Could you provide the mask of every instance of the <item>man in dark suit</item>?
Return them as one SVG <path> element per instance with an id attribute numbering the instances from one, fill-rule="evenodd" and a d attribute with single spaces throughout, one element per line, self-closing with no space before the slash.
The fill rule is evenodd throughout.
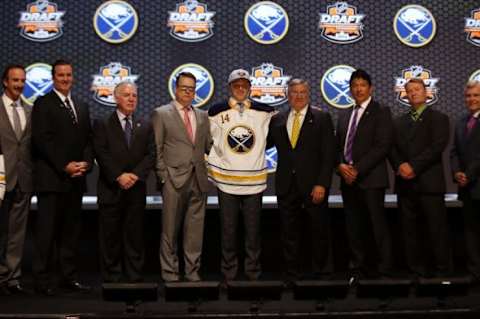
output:
<path id="1" fill-rule="evenodd" d="M 427 246 L 432 250 L 434 261 L 434 276 L 440 277 L 450 274 L 450 253 L 448 237 L 447 215 L 444 200 L 444 195 L 446 188 L 442 155 L 449 141 L 449 120 L 447 115 L 426 106 L 427 94 L 425 85 L 422 79 L 413 78 L 404 86 L 411 108 L 410 112 L 401 116 L 394 121 L 394 145 L 391 152 L 390 159 L 393 168 L 396 173 L 395 184 L 395 190 L 398 196 L 398 205 L 403 227 L 406 258 L 407 264 L 412 274 L 423 277 L 432 275 L 426 269 L 425 261 L 418 247 L 421 242 L 417 226 L 418 218 L 422 216 L 427 237 L 429 241 Z"/>
<path id="2" fill-rule="evenodd" d="M 26 78 L 25 69 L 20 65 L 8 65 L 5 70 L 2 77 L 4 93 L 0 101 L 0 144 L 4 155 L 6 184 L 6 192 L 0 214 L 6 218 L 1 221 L 6 231 L 0 235 L 4 240 L 0 239 L 0 253 L 7 271 L 0 274 L 0 292 L 23 293 L 24 289 L 21 282 L 21 264 L 29 210 L 31 194 L 33 189 L 32 180 L 31 145 L 31 107 L 24 105 L 21 101 L 20 96 L 23 90 Z"/>
<path id="3" fill-rule="evenodd" d="M 99 237 L 101 250 L 102 274 L 104 282 L 142 282 L 142 270 L 144 262 L 143 226 L 144 222 L 144 211 L 146 203 L 146 180 L 154 164 L 155 156 L 154 152 L 153 135 L 150 123 L 133 115 L 137 106 L 137 88 L 135 84 L 128 82 L 122 82 L 115 87 L 114 94 L 118 109 L 104 119 L 95 121 L 93 128 L 93 141 L 96 157 L 100 170 L 97 189 L 100 219 L 100 233 Z"/>
<path id="4" fill-rule="evenodd" d="M 288 89 L 288 99 L 290 108 L 274 116 L 270 123 L 268 139 L 269 145 L 277 147 L 278 163 L 275 182 L 279 209 L 281 216 L 283 251 L 286 269 L 286 276 L 285 280 L 287 285 L 301 277 L 300 264 L 299 244 L 302 231 L 301 226 L 302 209 L 308 214 L 311 238 L 312 252 L 312 270 L 315 277 L 326 276 L 332 272 L 333 266 L 330 238 L 330 227 L 328 209 L 328 194 L 335 161 L 335 142 L 332 121 L 329 114 L 316 107 L 310 105 L 310 90 L 308 82 L 302 79 L 294 79 L 289 82 Z"/>
<path id="5" fill-rule="evenodd" d="M 461 118 L 456 124 L 454 145 L 451 152 L 451 163 L 454 180 L 458 185 L 458 192 L 459 198 L 463 203 L 463 209 L 465 233 L 466 249 L 468 259 L 467 264 L 468 269 L 476 283 L 480 283 L 480 216 L 479 212 L 480 204 L 480 126 L 479 122 L 480 112 L 480 81 L 472 81 L 466 84 L 464 93 L 466 106 L 469 114 Z"/>
<path id="6" fill-rule="evenodd" d="M 88 105 L 70 95 L 73 82 L 73 66 L 68 62 L 60 60 L 53 63 L 52 70 L 54 89 L 44 96 L 37 99 L 34 104 L 32 114 L 32 135 L 34 170 L 34 188 L 37 194 L 38 202 L 38 209 L 33 231 L 35 248 L 34 249 L 33 270 L 36 282 L 36 292 L 52 296 L 55 292 L 55 262 L 54 255 L 58 255 L 63 288 L 78 291 L 88 291 L 91 289 L 77 280 L 76 250 L 81 230 L 81 218 L 82 196 L 86 189 L 85 176 L 92 164 L 93 154 L 91 143 L 91 126 Z"/>
<path id="7" fill-rule="evenodd" d="M 338 147 L 338 159 L 340 163 L 337 168 L 338 172 L 341 177 L 341 188 L 345 214 L 348 238 L 352 256 L 351 261 L 352 279 L 361 276 L 376 277 L 380 275 L 385 276 L 391 276 L 393 262 L 391 242 L 391 237 L 385 214 L 384 205 L 385 190 L 389 185 L 386 159 L 392 143 L 392 120 L 389 108 L 383 107 L 372 98 L 373 87 L 371 78 L 366 71 L 359 69 L 352 73 L 350 80 L 350 91 L 355 101 L 355 106 L 340 115 L 337 127 Z M 372 232 L 379 258 L 379 262 L 375 263 L 367 258 L 368 253 L 366 238 Z"/>

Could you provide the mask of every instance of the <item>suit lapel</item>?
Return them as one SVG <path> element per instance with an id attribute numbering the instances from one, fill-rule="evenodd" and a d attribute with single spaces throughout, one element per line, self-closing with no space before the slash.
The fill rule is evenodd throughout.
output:
<path id="1" fill-rule="evenodd" d="M 117 114 L 115 110 L 111 115 L 109 121 L 109 125 L 112 129 L 114 133 L 114 136 L 118 136 L 121 137 L 121 143 L 122 147 L 126 150 L 128 150 L 128 146 L 126 141 L 125 138 L 125 134 Z M 132 139 L 133 141 L 133 136 Z"/>
<path id="2" fill-rule="evenodd" d="M 300 130 L 299 135 L 297 142 L 296 148 L 298 148 L 301 146 L 303 138 L 304 135 L 305 137 L 306 133 L 308 137 L 308 133 L 305 132 L 308 132 L 310 130 L 311 126 L 313 123 L 313 115 L 310 106 L 308 106 L 305 114 L 305 118 L 304 119 Z"/>
<path id="3" fill-rule="evenodd" d="M 280 122 L 279 127 L 280 133 L 282 137 L 290 147 L 291 149 L 291 142 L 288 134 L 288 130 L 287 126 L 288 118 L 290 111 L 290 109 L 286 110 L 288 111 L 283 111 L 280 115 Z"/>
<path id="4" fill-rule="evenodd" d="M 7 134 L 12 138 L 17 139 L 11 123 L 8 116 L 6 109 L 6 107 L 3 102 L 3 98 L 0 98 L 0 124 L 2 127 L 2 131 Z"/>

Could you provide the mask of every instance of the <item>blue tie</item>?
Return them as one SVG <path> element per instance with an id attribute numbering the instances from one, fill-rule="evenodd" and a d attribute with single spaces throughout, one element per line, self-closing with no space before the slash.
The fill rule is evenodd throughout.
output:
<path id="1" fill-rule="evenodd" d="M 128 147 L 130 147 L 131 138 L 132 134 L 132 127 L 130 119 L 127 117 L 124 118 L 125 122 L 124 130 L 125 138 L 126 142 Z"/>

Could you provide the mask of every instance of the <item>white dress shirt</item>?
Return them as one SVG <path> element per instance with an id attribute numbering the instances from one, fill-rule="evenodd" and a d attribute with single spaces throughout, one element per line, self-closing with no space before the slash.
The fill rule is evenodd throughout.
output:
<path id="1" fill-rule="evenodd" d="M 16 102 L 11 99 L 5 94 L 3 94 L 2 99 L 3 99 L 3 103 L 5 107 L 8 116 L 12 127 L 12 129 L 14 125 L 13 120 L 13 108 L 12 103 L 14 103 L 18 106 L 22 105 L 19 98 Z M 22 132 L 25 128 L 26 124 L 26 116 L 25 111 L 23 107 L 16 107 L 19 117 L 22 130 Z"/>
<path id="2" fill-rule="evenodd" d="M 291 140 L 292 131 L 293 129 L 293 125 L 295 114 L 296 111 L 292 108 L 291 109 L 288 116 L 287 123 L 287 128 L 289 139 Z M 306 114 L 308 107 L 308 103 L 304 108 L 299 111 L 299 120 L 300 124 L 299 131 L 301 130 Z"/>

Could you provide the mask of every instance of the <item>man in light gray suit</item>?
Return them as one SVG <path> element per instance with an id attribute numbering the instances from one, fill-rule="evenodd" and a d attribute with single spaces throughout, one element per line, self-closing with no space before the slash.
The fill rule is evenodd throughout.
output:
<path id="1" fill-rule="evenodd" d="M 160 243 L 160 260 L 162 277 L 165 282 L 171 282 L 180 280 L 177 244 L 180 229 L 183 229 L 183 248 L 185 268 L 185 281 L 201 281 L 199 272 L 201 261 L 205 210 L 208 187 L 209 187 L 205 158 L 211 148 L 211 139 L 209 122 L 207 113 L 198 109 L 192 108 L 192 102 L 195 96 L 196 80 L 193 74 L 184 72 L 178 75 L 176 79 L 175 100 L 168 104 L 155 109 L 153 115 L 153 128 L 155 133 L 156 151 L 156 171 L 157 177 L 162 185 L 163 204 L 162 225 L 162 231 Z"/>
<path id="2" fill-rule="evenodd" d="M 2 79 L 4 93 L 0 100 L 0 143 L 4 156 L 5 164 L 6 192 L 1 208 L 0 217 L 5 231 L 0 233 L 0 293 L 6 294 L 17 293 L 24 293 L 25 291 L 20 281 L 22 256 L 32 189 L 31 136 L 31 108 L 23 104 L 20 99 L 24 86 L 26 78 L 24 67 L 20 65 L 10 65 L 5 68 Z"/>

